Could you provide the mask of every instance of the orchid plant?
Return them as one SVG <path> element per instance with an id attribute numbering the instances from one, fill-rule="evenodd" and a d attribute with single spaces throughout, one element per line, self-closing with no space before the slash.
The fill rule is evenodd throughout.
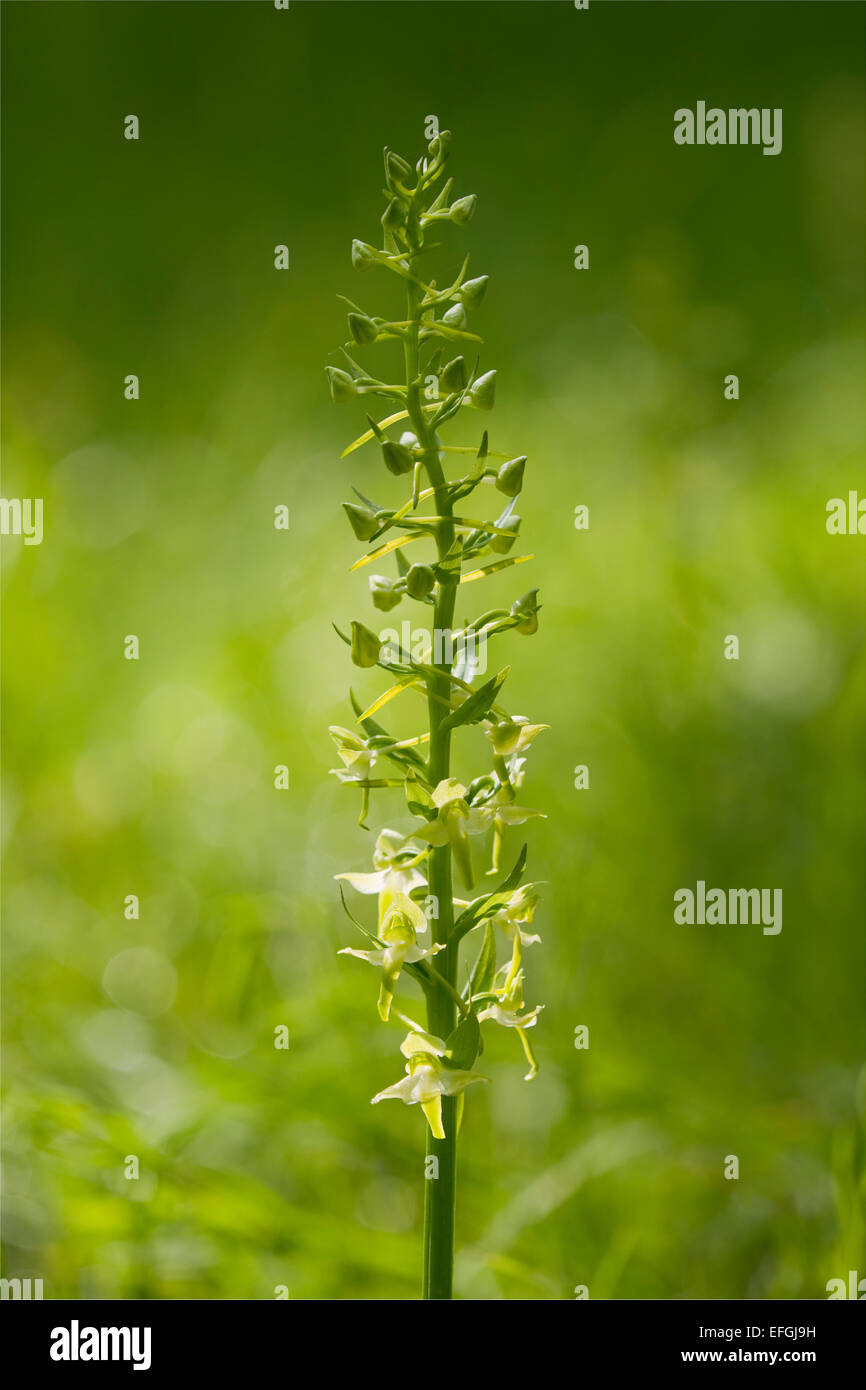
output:
<path id="1" fill-rule="evenodd" d="M 526 845 L 504 875 L 500 867 L 506 830 L 542 814 L 518 802 L 530 745 L 547 726 L 507 711 L 501 693 L 509 667 L 483 680 L 488 641 L 510 631 L 529 637 L 538 629 L 538 590 L 530 590 L 505 608 L 492 608 L 454 629 L 455 607 L 464 587 L 533 558 L 512 552 L 522 523 L 516 510 L 527 458 L 491 450 L 486 429 L 477 444 L 443 444 L 439 431 L 464 408 L 487 413 L 494 405 L 496 371 L 479 372 L 477 350 L 482 340 L 469 328 L 468 315 L 485 297 L 487 276 L 468 277 L 468 256 L 455 278 L 441 287 L 424 271 L 436 232 L 447 222 L 463 227 L 475 212 L 475 195 L 454 198 L 445 170 L 451 135 L 438 133 L 415 168 L 386 148 L 382 248 L 353 240 L 352 261 L 358 271 L 381 271 L 400 279 L 405 291 L 405 317 L 384 319 L 347 300 L 350 341 L 342 350 L 341 365 L 326 368 L 333 400 L 341 403 L 371 396 L 394 407 L 344 450 L 344 457 L 367 444 L 378 445 L 386 473 L 406 479 L 410 495 L 397 506 L 375 502 L 358 490 L 344 508 L 355 537 L 371 547 L 351 568 L 394 562 L 396 573 L 369 575 L 372 606 L 384 614 L 406 601 L 426 619 L 421 641 L 388 637 L 355 620 L 342 636 L 356 666 L 386 672 L 388 687 L 365 709 L 351 692 L 355 728 L 330 728 L 341 764 L 334 775 L 360 793 L 360 823 L 366 827 L 373 790 L 402 788 L 411 829 L 380 829 L 373 852 L 373 871 L 337 874 L 343 884 L 378 899 L 377 929 L 369 931 L 343 905 L 370 948 L 343 950 L 378 971 L 378 1018 L 402 1027 L 403 1076 L 371 1098 L 420 1106 L 427 1124 L 424 1299 L 452 1298 L 457 1137 L 467 1088 L 486 1080 L 475 1068 L 483 1047 L 482 1023 L 514 1030 L 526 1056 L 528 1081 L 538 1071 L 529 1038 L 541 1008 L 524 1006 L 524 951 L 540 939 L 531 931 L 538 887 L 524 881 Z M 425 700 L 426 728 L 411 737 L 393 737 L 377 719 L 380 711 L 407 691 Z M 485 734 L 486 759 L 479 774 L 464 783 L 451 774 L 452 736 L 471 725 Z M 366 372 L 351 354 L 379 343 L 402 347 L 402 379 L 392 385 Z M 426 1005 L 426 1024 L 416 1022 L 397 999 L 405 976 L 420 986 Z M 476 886 L 472 839 L 490 841 L 489 884 Z M 471 495 L 497 504 L 493 519 L 465 515 L 463 500 Z M 461 970 L 460 947 L 475 948 Z"/>

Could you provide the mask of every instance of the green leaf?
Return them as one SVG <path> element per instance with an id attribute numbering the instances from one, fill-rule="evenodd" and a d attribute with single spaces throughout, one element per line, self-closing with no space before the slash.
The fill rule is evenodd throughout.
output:
<path id="1" fill-rule="evenodd" d="M 363 504 L 375 513 L 384 513 L 386 509 L 382 508 L 379 504 L 373 501 L 360 492 L 357 488 L 353 487 L 353 491 Z"/>
<path id="2" fill-rule="evenodd" d="M 350 573 L 371 562 L 381 558 L 385 555 L 415 540 L 422 538 L 421 533 L 415 533 L 394 538 L 374 551 L 362 557 L 350 566 Z"/>
<path id="3" fill-rule="evenodd" d="M 526 562 L 534 558 L 534 554 L 513 556 L 483 565 L 472 571 L 467 571 L 461 575 L 460 584 L 486 577 L 511 566 Z"/>
<path id="4" fill-rule="evenodd" d="M 479 687 L 456 709 L 443 720 L 439 731 L 451 730 L 464 725 L 478 723 L 486 717 L 496 700 L 497 695 L 511 668 L 506 666 L 503 670 Z"/>
<path id="5" fill-rule="evenodd" d="M 471 975 L 470 986 L 470 998 L 478 994 L 487 992 L 491 989 L 496 972 L 497 948 L 495 929 L 492 922 L 488 921 L 486 927 L 483 943 Z"/>
<path id="6" fill-rule="evenodd" d="M 468 477 L 473 480 L 480 479 L 483 475 L 487 466 L 487 460 L 489 449 L 488 431 L 485 430 L 482 437 L 482 441 Z"/>
<path id="7" fill-rule="evenodd" d="M 344 449 L 340 456 L 342 458 L 346 457 L 367 442 L 375 437 L 374 430 L 370 429 L 360 436 Z M 378 422 L 379 428 L 382 429 L 409 416 L 408 410 L 403 409 Z"/>
<path id="8" fill-rule="evenodd" d="M 362 725 L 364 720 L 380 710 L 387 703 L 398 695 L 417 680 L 413 673 L 406 676 L 402 676 L 398 682 L 381 695 L 357 718 Z"/>
<path id="9" fill-rule="evenodd" d="M 390 739 L 391 737 L 384 728 L 375 720 L 369 716 L 360 717 L 363 713 L 361 704 L 350 688 L 350 699 L 354 712 L 358 717 L 357 721 L 368 736 L 383 736 Z M 403 765 L 411 765 L 421 770 L 426 766 L 424 758 L 412 748 L 403 748 L 389 751 L 384 754 L 393 761 Z"/>
<path id="10" fill-rule="evenodd" d="M 485 918 L 493 915 L 503 906 L 511 892 L 518 886 L 525 867 L 528 847 L 524 844 L 511 871 L 492 893 L 474 900 L 457 918 L 449 940 L 455 943 L 472 930 Z"/>
<path id="11" fill-rule="evenodd" d="M 510 893 L 519 885 L 525 866 L 527 854 L 527 845 L 524 844 L 512 869 L 505 879 L 498 886 L 497 893 Z"/>
<path id="12" fill-rule="evenodd" d="M 426 210 L 425 216 L 429 216 L 443 207 L 449 197 L 453 184 L 453 178 L 449 178 L 440 190 L 436 198 L 429 206 Z M 464 269 L 468 266 L 469 256 L 465 257 Z"/>
<path id="13" fill-rule="evenodd" d="M 470 342 L 479 344 L 483 343 L 483 337 L 470 331 L 456 328 L 439 320 L 428 326 L 422 326 L 420 337 L 426 341 L 433 337 L 441 337 L 450 342 Z"/>
<path id="14" fill-rule="evenodd" d="M 461 392 L 448 396 L 444 402 L 435 413 L 429 422 L 432 429 L 437 429 L 449 419 L 453 417 L 469 399 L 469 387 Z"/>
<path id="15" fill-rule="evenodd" d="M 479 1023 L 474 1013 L 470 1013 L 462 1017 L 446 1041 L 448 1052 L 445 1065 L 462 1070 L 469 1070 L 473 1065 L 481 1048 L 481 1032 Z"/>

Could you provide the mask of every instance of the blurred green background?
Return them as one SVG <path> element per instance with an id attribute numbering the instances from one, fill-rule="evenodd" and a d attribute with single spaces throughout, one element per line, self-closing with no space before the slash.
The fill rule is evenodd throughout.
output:
<path id="1" fill-rule="evenodd" d="M 554 727 L 534 745 L 523 799 L 549 816 L 528 826 L 530 879 L 546 881 L 528 968 L 527 1003 L 547 1002 L 535 1035 L 542 1071 L 530 1086 L 513 1036 L 491 1036 L 461 1134 L 458 1297 L 568 1300 L 579 1283 L 595 1298 L 824 1298 L 827 1279 L 865 1271 L 863 1244 L 863 540 L 826 534 L 825 502 L 863 485 L 862 6 L 842 3 L 450 3 L 35 3 L 4 4 L 5 495 L 45 498 L 42 547 L 4 538 L 5 1275 L 43 1276 L 48 1297 L 269 1299 L 285 1284 L 295 1299 L 415 1299 L 419 1289 L 423 1130 L 420 1112 L 368 1100 L 400 1075 L 399 1029 L 378 1024 L 373 975 L 335 950 L 353 941 L 331 875 L 371 867 L 354 793 L 335 784 L 328 723 L 351 723 L 347 684 L 372 699 L 382 678 L 353 670 L 329 623 L 375 618 L 340 506 L 354 484 L 386 503 L 403 495 L 369 448 L 339 461 L 364 412 L 330 404 L 322 367 L 345 336 L 341 291 L 381 314 L 397 310 L 389 278 L 354 274 L 348 242 L 377 239 L 383 145 L 417 159 L 428 113 L 452 130 L 455 191 L 480 195 L 475 221 L 443 249 L 440 275 L 467 249 L 492 288 L 473 322 L 500 377 L 490 446 L 529 455 L 522 532 L 537 560 L 470 592 L 472 612 L 539 585 L 545 609 L 536 638 L 502 638 L 495 659 L 513 662 L 509 707 Z M 784 152 L 674 145 L 673 110 L 696 103 L 784 108 Z M 783 888 L 784 928 L 675 926 L 672 893 L 702 878 L 710 885 Z M 472 730 L 458 740 L 457 775 L 477 773 L 484 740 Z M 381 801 L 370 823 L 410 827 L 397 801 Z M 420 711 L 399 701 L 394 723 L 408 731 Z M 463 419 L 450 442 L 475 442 L 477 421 Z M 273 269 L 275 244 L 289 244 L 291 270 Z M 572 268 L 575 244 L 589 244 L 590 270 Z M 140 375 L 141 400 L 123 399 L 126 374 Z M 142 122 L 137 144 L 121 138 L 128 113 Z M 573 790 L 575 765 L 590 766 L 590 790 Z M 139 635 L 140 661 L 123 659 L 125 635 Z M 740 662 L 722 659 L 729 633 L 740 636 Z M 740 401 L 722 397 L 729 372 L 740 375 Z M 276 505 L 290 507 L 290 531 L 273 529 Z M 290 1051 L 273 1049 L 276 1025 L 290 1027 Z M 740 1181 L 722 1177 L 727 1154 L 740 1157 Z M 290 766 L 290 791 L 272 786 L 279 763 Z M 576 1025 L 590 1027 L 590 1050 L 574 1050 Z M 130 893 L 141 896 L 140 921 L 123 917 Z M 573 529 L 579 503 L 590 506 L 590 530 Z"/>

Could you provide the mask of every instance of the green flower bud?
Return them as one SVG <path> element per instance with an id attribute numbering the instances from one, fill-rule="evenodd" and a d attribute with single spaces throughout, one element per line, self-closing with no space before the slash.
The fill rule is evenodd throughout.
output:
<path id="1" fill-rule="evenodd" d="M 476 308 L 481 304 L 486 292 L 489 277 L 485 275 L 465 282 L 459 289 L 459 295 L 462 302 L 470 308 Z"/>
<path id="2" fill-rule="evenodd" d="M 373 247 L 368 244 L 357 239 L 352 239 L 351 256 L 353 266 L 359 270 L 371 269 L 379 264 L 381 259 L 380 253 Z"/>
<path id="3" fill-rule="evenodd" d="M 402 586 L 397 588 L 399 582 L 380 575 L 370 575 L 369 584 L 373 604 L 376 609 L 384 612 L 388 612 L 400 603 L 402 595 Z"/>
<path id="4" fill-rule="evenodd" d="M 510 550 L 514 543 L 516 536 L 499 536 L 491 539 L 491 550 L 496 553 L 505 554 Z M 518 532 L 521 524 L 521 519 L 518 515 L 513 515 L 503 524 L 503 530 L 514 532 Z"/>
<path id="5" fill-rule="evenodd" d="M 444 157 L 447 152 L 451 142 L 452 136 L 450 131 L 444 130 L 436 136 L 432 138 L 428 145 L 428 153 L 435 158 L 440 157 Z"/>
<path id="6" fill-rule="evenodd" d="M 412 597 L 419 600 L 428 596 L 432 591 L 436 582 L 435 574 L 429 566 L 419 563 L 414 563 L 408 570 L 405 577 L 406 592 Z"/>
<path id="7" fill-rule="evenodd" d="M 538 734 L 550 727 L 542 724 L 531 724 L 524 718 L 519 716 L 496 722 L 485 734 L 490 741 L 496 754 L 501 757 L 509 757 L 515 753 L 520 754 L 531 746 Z M 523 889 L 519 890 L 522 896 L 527 885 Z"/>
<path id="8" fill-rule="evenodd" d="M 466 387 L 469 377 L 467 365 L 463 356 L 458 356 L 446 365 L 439 374 L 440 388 L 447 393 L 461 391 Z"/>
<path id="9" fill-rule="evenodd" d="M 511 615 L 523 619 L 516 626 L 516 631 L 526 635 L 533 635 L 538 630 L 538 621 L 537 614 L 540 608 L 537 601 L 538 589 L 533 589 L 514 602 L 511 607 Z"/>
<path id="10" fill-rule="evenodd" d="M 477 196 L 473 194 L 460 198 L 449 207 L 449 218 L 458 225 L 465 225 L 470 221 L 474 213 L 477 202 Z"/>
<path id="11" fill-rule="evenodd" d="M 442 316 L 442 321 L 449 326 L 460 329 L 465 328 L 467 321 L 465 310 L 462 304 L 455 304 L 448 309 Z"/>
<path id="12" fill-rule="evenodd" d="M 380 529 L 379 522 L 374 512 L 369 508 L 350 503 L 343 503 L 343 508 L 348 518 L 357 539 L 363 542 L 369 541 Z"/>
<path id="13" fill-rule="evenodd" d="M 368 668 L 377 665 L 382 645 L 378 636 L 362 624 L 352 620 L 351 627 L 351 657 L 353 664 L 360 667 Z"/>
<path id="14" fill-rule="evenodd" d="M 414 465 L 414 458 L 409 449 L 402 444 L 387 439 L 382 445 L 384 462 L 391 473 L 397 476 L 411 471 Z"/>
<path id="15" fill-rule="evenodd" d="M 394 197 L 389 202 L 381 218 L 381 222 L 384 228 L 392 232 L 400 230 L 406 223 L 407 212 L 404 202 L 398 197 Z"/>
<path id="16" fill-rule="evenodd" d="M 347 401 L 357 395 L 357 388 L 354 380 L 350 374 L 341 369 L 327 366 L 326 371 L 328 376 L 331 395 L 333 400 L 337 403 Z"/>
<path id="17" fill-rule="evenodd" d="M 487 736 L 492 744 L 495 753 L 502 757 L 510 756 L 516 748 L 520 732 L 520 725 L 513 720 L 509 719 L 494 724 L 487 732 Z"/>
<path id="18" fill-rule="evenodd" d="M 375 341 L 378 335 L 378 328 L 375 322 L 366 315 L 354 312 L 350 312 L 348 316 L 349 329 L 354 342 L 360 345 L 366 345 Z"/>
<path id="19" fill-rule="evenodd" d="M 492 370 L 477 378 L 469 390 L 469 400 L 477 408 L 484 410 L 489 410 L 493 408 L 495 400 L 496 371 Z"/>
<path id="20" fill-rule="evenodd" d="M 527 461 L 526 455 L 504 462 L 498 471 L 494 486 L 508 497 L 516 497 L 522 491 L 525 466 Z"/>
<path id="21" fill-rule="evenodd" d="M 395 179 L 405 184 L 407 179 L 411 177 L 412 173 L 411 165 L 395 152 L 386 148 L 384 153 L 386 177 L 389 181 Z"/>

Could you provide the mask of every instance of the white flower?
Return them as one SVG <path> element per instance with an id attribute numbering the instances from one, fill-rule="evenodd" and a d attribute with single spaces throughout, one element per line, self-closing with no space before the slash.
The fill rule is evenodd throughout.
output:
<path id="1" fill-rule="evenodd" d="M 532 923 L 539 896 L 534 890 L 535 884 L 524 884 L 511 893 L 507 902 L 495 915 L 492 920 L 512 939 L 518 932 L 523 946 L 541 942 L 540 936 L 528 932 L 524 928 Z"/>
<path id="2" fill-rule="evenodd" d="M 523 1007 L 522 1003 L 517 1009 L 509 1010 L 498 1004 L 494 1004 L 489 1006 L 478 1015 L 479 1021 L 491 1020 L 502 1026 L 520 1029 L 534 1026 L 537 1020 L 538 1015 L 544 1006 L 540 1005 L 528 1013 L 520 1014 L 519 1009 Z"/>
<path id="3" fill-rule="evenodd" d="M 481 805 L 471 807 L 472 828 L 469 833 L 479 833 L 492 827 L 493 831 L 491 865 L 487 872 L 489 876 L 499 873 L 501 851 L 506 827 L 520 825 L 532 817 L 546 818 L 546 814 L 520 805 L 512 801 L 502 801 L 492 798 Z"/>
<path id="4" fill-rule="evenodd" d="M 379 756 L 378 751 L 367 747 L 365 741 L 351 731 L 338 726 L 330 726 L 329 732 L 336 746 L 338 754 L 345 765 L 342 769 L 332 769 L 331 772 L 342 782 L 364 781 L 368 780 Z"/>
<path id="5" fill-rule="evenodd" d="M 545 814 L 510 802 L 502 802 L 491 799 L 480 805 L 469 805 L 466 800 L 466 788 L 455 779 L 445 779 L 438 784 L 432 794 L 432 800 L 439 810 L 436 818 L 414 832 L 415 838 L 425 840 L 435 848 L 450 842 L 453 853 L 465 882 L 471 886 L 473 880 L 469 840 L 469 836 L 484 834 L 492 827 L 495 833 L 495 844 L 499 844 L 504 826 L 520 825 L 530 818 Z"/>
<path id="6" fill-rule="evenodd" d="M 478 1015 L 479 1022 L 490 1020 L 501 1026 L 516 1029 L 530 1068 L 524 1079 L 531 1080 L 537 1073 L 538 1067 L 526 1034 L 527 1029 L 534 1026 L 543 1006 L 538 1006 L 525 1014 L 520 1011 L 524 1008 L 523 995 L 523 985 L 524 973 L 521 967 L 522 949 L 521 933 L 514 934 L 512 961 L 498 970 L 491 994 L 495 997 Z"/>
<path id="7" fill-rule="evenodd" d="M 494 829 L 520 825 L 529 819 L 535 817 L 547 818 L 545 813 L 510 802 L 500 802 L 491 800 L 479 807 L 471 807 L 471 816 L 474 828 L 470 829 L 470 833 L 481 833 L 492 825 Z"/>
<path id="8" fill-rule="evenodd" d="M 431 957 L 444 948 L 443 944 L 435 944 L 426 949 L 419 948 L 416 941 L 416 931 L 426 927 L 426 920 L 421 910 L 407 895 L 397 893 L 384 913 L 379 932 L 384 947 L 366 951 L 343 947 L 337 954 L 348 954 L 367 961 L 381 969 L 381 978 L 378 1011 L 384 1022 L 389 1018 L 393 996 L 403 966 Z"/>
<path id="9" fill-rule="evenodd" d="M 420 1104 L 434 1137 L 440 1140 L 446 1138 L 442 1122 L 441 1099 L 443 1095 L 460 1095 L 469 1084 L 488 1080 L 472 1072 L 446 1066 L 441 1060 L 447 1050 L 446 1044 L 432 1034 L 419 1032 L 409 1032 L 400 1049 L 407 1058 L 406 1077 L 375 1095 L 370 1103 L 375 1104 L 385 1099 L 401 1099 L 406 1105 Z"/>
<path id="10" fill-rule="evenodd" d="M 481 833 L 482 828 L 472 821 L 470 809 L 465 799 L 466 788 L 454 778 L 441 781 L 433 791 L 432 798 L 438 812 L 437 816 L 421 828 L 413 832 L 415 838 L 422 839 L 435 848 L 449 843 L 464 879 L 470 885 L 472 881 L 471 860 L 467 838 L 470 833 Z"/>
<path id="11" fill-rule="evenodd" d="M 343 873 L 335 875 L 336 880 L 345 880 L 357 891 L 363 894 L 379 893 L 379 923 L 383 920 L 385 912 L 397 893 L 409 896 L 415 888 L 426 885 L 426 879 L 416 866 L 418 860 L 427 853 L 419 846 L 408 843 L 402 834 L 387 828 L 382 830 L 377 838 L 373 855 L 374 873 Z M 426 931 L 428 921 L 424 918 L 423 926 L 419 925 L 417 931 Z"/>

